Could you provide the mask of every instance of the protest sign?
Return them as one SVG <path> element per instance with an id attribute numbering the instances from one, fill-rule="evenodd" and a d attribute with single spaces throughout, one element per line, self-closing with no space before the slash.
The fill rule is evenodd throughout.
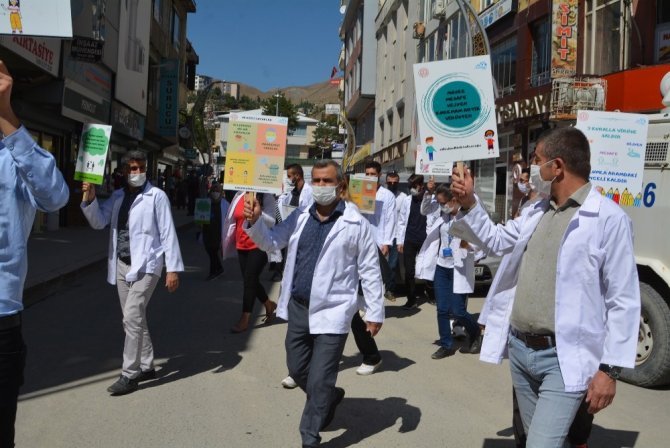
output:
<path id="1" fill-rule="evenodd" d="M 352 202 L 358 207 L 360 212 L 364 214 L 375 214 L 376 197 L 378 182 L 378 178 L 364 175 L 365 174 L 355 174 L 350 176 L 349 185 L 349 192 Z"/>
<path id="2" fill-rule="evenodd" d="M 100 124 L 85 124 L 83 128 L 75 169 L 74 180 L 87 182 L 99 185 L 103 184 L 105 164 L 106 163 L 112 126 Z"/>
<path id="3" fill-rule="evenodd" d="M 70 0 L 33 0 L 27 1 L 11 0 L 3 1 L 0 5 L 0 34 L 12 34 L 18 36 L 38 36 L 72 38 L 72 17 Z"/>
<path id="4" fill-rule="evenodd" d="M 283 167 L 285 158 L 288 118 L 271 116 L 240 114 L 231 114 L 228 135 L 228 142 L 226 164 L 224 180 L 225 189 L 277 194 L 282 194 Z"/>
<path id="5" fill-rule="evenodd" d="M 209 198 L 197 198 L 195 203 L 194 216 L 194 222 L 197 224 L 210 224 L 211 208 L 211 203 Z"/>
<path id="6" fill-rule="evenodd" d="M 578 111 L 577 118 L 577 126 L 586 136 L 589 141 L 591 154 L 591 169 L 590 180 L 593 186 L 604 196 L 608 197 L 621 206 L 641 207 L 643 194 L 643 177 L 648 125 L 649 121 L 645 115 L 613 112 L 587 111 Z"/>

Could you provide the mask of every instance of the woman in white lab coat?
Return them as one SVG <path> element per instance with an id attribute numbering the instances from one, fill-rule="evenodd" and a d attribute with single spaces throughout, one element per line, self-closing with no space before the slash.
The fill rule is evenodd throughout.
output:
<path id="1" fill-rule="evenodd" d="M 438 332 L 440 337 L 438 350 L 432 355 L 432 359 L 441 359 L 455 354 L 451 330 L 450 317 L 456 319 L 464 325 L 470 337 L 470 346 L 463 351 L 470 353 L 478 353 L 480 348 L 480 330 L 473 316 L 468 313 L 466 307 L 467 294 L 472 293 L 474 289 L 474 270 L 475 248 L 465 241 L 452 236 L 448 232 L 453 220 L 459 209 L 458 203 L 447 186 L 441 185 L 435 191 L 435 201 L 430 194 L 425 194 L 421 213 L 432 213 L 439 210 L 439 217 L 428 230 L 426 239 L 420 250 L 416 263 L 416 277 L 434 282 L 437 311 Z"/>

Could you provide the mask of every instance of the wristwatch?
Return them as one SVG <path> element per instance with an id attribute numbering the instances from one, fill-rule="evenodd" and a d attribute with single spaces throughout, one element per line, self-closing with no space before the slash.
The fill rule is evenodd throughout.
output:
<path id="1" fill-rule="evenodd" d="M 600 364 L 599 366 L 599 370 L 605 373 L 611 378 L 617 381 L 620 377 L 622 369 L 621 367 L 612 365 L 604 364 Z"/>

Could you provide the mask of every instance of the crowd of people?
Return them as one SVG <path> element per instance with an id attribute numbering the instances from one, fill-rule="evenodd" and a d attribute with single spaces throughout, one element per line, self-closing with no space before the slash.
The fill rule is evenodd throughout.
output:
<path id="1" fill-rule="evenodd" d="M 265 322 L 277 316 L 288 321 L 285 342 L 288 375 L 281 384 L 302 389 L 307 398 L 299 425 L 303 448 L 320 445 L 320 432 L 330 424 L 346 392 L 336 385 L 340 361 L 350 330 L 364 359 L 356 373 L 369 376 L 383 363 L 375 339 L 384 322 L 385 297 L 392 302 L 399 294 L 397 276 L 399 254 L 403 255 L 407 301 L 402 308 L 409 312 L 419 303 L 419 279 L 427 281 L 436 304 L 437 351 L 431 357 L 438 360 L 455 354 L 451 320 L 463 325 L 469 340 L 461 351 L 480 354 L 481 361 L 499 363 L 508 356 L 514 391 L 519 445 L 533 447 L 561 447 L 567 437 L 575 445 L 585 444 L 593 415 L 613 402 L 620 369 L 634 367 L 640 310 L 640 296 L 632 243 L 632 227 L 629 218 L 614 202 L 594 191 L 589 183 L 590 145 L 580 130 L 562 127 L 540 136 L 529 172 L 521 174 L 529 196 L 517 217 L 502 224 L 494 223 L 475 194 L 474 181 L 468 168 L 453 175 L 450 185 L 439 185 L 416 174 L 409 179 L 410 195 L 400 194 L 398 173 L 386 173 L 386 187 L 381 184 L 382 168 L 377 162 L 366 163 L 365 173 L 377 179 L 375 214 L 362 214 L 349 197 L 346 175 L 334 160 L 319 160 L 313 164 L 309 185 L 299 164 L 288 167 L 287 192 L 282 196 L 237 192 L 230 202 L 223 197 L 220 184 L 198 185 L 197 197 L 208 194 L 212 205 L 209 224 L 202 229 L 203 244 L 210 259 L 209 280 L 224 272 L 220 257 L 237 256 L 243 282 L 242 313 L 232 333 L 248 332 L 256 299 L 265 306 Z M 93 229 L 109 227 L 108 282 L 117 287 L 125 333 L 121 375 L 107 390 L 114 396 L 136 392 L 140 383 L 157 377 L 147 319 L 147 306 L 164 270 L 167 291 L 177 290 L 184 267 L 172 215 L 169 184 L 167 193 L 147 180 L 146 154 L 130 150 L 123 160 L 124 185 L 103 202 L 96 196 L 95 185 L 83 182 L 81 210 Z M 12 78 L 0 61 L 0 196 L 8 213 L 0 213 L 0 263 L 0 446 L 13 446 L 18 391 L 22 383 L 26 350 L 21 336 L 22 294 L 27 269 L 26 244 L 35 210 L 54 211 L 66 204 L 70 192 L 51 155 L 38 146 L 13 112 L 10 102 Z M 491 254 L 504 256 L 477 321 L 467 310 L 467 295 L 473 291 L 475 259 Z M 284 269 L 278 303 L 272 302 L 258 276 L 270 260 Z"/>

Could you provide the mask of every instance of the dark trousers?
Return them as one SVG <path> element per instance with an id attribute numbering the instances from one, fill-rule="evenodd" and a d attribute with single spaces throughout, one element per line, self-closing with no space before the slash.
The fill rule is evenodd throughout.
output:
<path id="1" fill-rule="evenodd" d="M 405 272 L 405 284 L 407 292 L 407 296 L 408 302 L 413 303 L 417 301 L 417 296 L 415 276 L 416 261 L 416 257 L 421 248 L 421 244 L 408 241 L 404 242 L 403 249 Z"/>
<path id="2" fill-rule="evenodd" d="M 328 413 L 330 407 L 335 397 L 335 385 L 337 380 L 339 365 L 345 345 L 348 334 L 311 334 L 309 328 L 308 306 L 291 299 L 288 304 L 288 325 L 285 342 L 288 371 L 290 375 L 306 394 L 306 401 L 299 427 L 302 439 L 302 444 L 309 447 L 318 446 L 321 440 L 319 433 Z"/>
<path id="3" fill-rule="evenodd" d="M 366 324 L 363 320 L 358 312 L 356 312 L 352 320 L 351 325 L 352 332 L 358 349 L 363 356 L 363 363 L 370 365 L 375 365 L 381 361 L 381 356 L 374 338 L 372 336 L 367 330 Z"/>
<path id="4" fill-rule="evenodd" d="M 216 246 L 209 246 L 205 248 L 210 260 L 210 275 L 212 275 L 223 270 L 223 269 L 220 257 L 220 252 L 221 248 L 220 244 Z"/>
<path id="5" fill-rule="evenodd" d="M 588 413 L 588 403 L 586 403 L 586 394 L 581 404 L 570 427 L 567 439 L 571 445 L 582 445 L 587 443 L 591 433 L 594 416 L 593 414 Z M 526 435 L 520 413 L 514 387 L 513 390 L 513 430 L 515 442 L 517 448 L 526 448 Z"/>
<path id="6" fill-rule="evenodd" d="M 268 300 L 268 296 L 263 286 L 260 281 L 260 276 L 264 267 L 267 263 L 267 253 L 258 249 L 254 249 L 249 251 L 245 250 L 238 250 L 238 257 L 243 280 L 243 312 L 250 313 L 253 311 L 254 302 L 257 297 L 262 304 Z"/>
<path id="7" fill-rule="evenodd" d="M 21 325 L 13 328 L 0 330 L 0 448 L 9 448 L 14 447 L 15 423 L 19 389 L 23 382 L 23 377 L 26 355 L 26 348 L 22 338 Z"/>

